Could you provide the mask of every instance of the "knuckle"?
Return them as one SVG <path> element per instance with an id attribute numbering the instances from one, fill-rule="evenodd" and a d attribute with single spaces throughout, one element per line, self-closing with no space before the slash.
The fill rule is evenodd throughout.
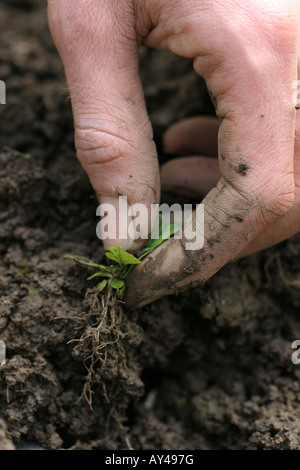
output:
<path id="1" fill-rule="evenodd" d="M 284 216 L 290 211 L 294 204 L 295 194 L 295 184 L 293 171 L 280 172 L 277 170 L 269 175 L 269 179 L 261 177 L 258 185 L 260 197 L 261 205 L 265 211 L 270 213 L 275 219 Z"/>
<path id="2" fill-rule="evenodd" d="M 244 215 L 252 213 L 257 215 L 255 217 L 257 227 L 264 229 L 274 222 L 276 220 L 286 215 L 292 208 L 294 204 L 294 186 L 291 178 L 287 178 L 279 187 L 274 183 L 269 183 L 264 187 L 242 187 L 234 185 L 233 182 L 225 181 L 224 188 L 226 192 L 229 196 L 230 200 L 235 201 L 231 209 L 234 214 L 239 213 Z"/>
<path id="3" fill-rule="evenodd" d="M 257 229 L 263 230 L 267 228 L 271 225 L 277 220 L 285 216 L 292 208 L 294 204 L 294 191 L 291 189 L 283 189 L 283 188 L 276 190 L 273 186 L 269 186 L 267 189 L 258 191 L 256 197 L 256 217 L 255 215 Z"/>
<path id="4" fill-rule="evenodd" d="M 294 192 L 291 188 L 290 190 L 285 190 L 269 191 L 273 194 L 265 196 L 262 200 L 263 201 L 261 205 L 262 210 L 262 214 L 269 215 L 272 220 L 277 219 L 286 215 L 290 211 L 294 204 Z"/>
<path id="5" fill-rule="evenodd" d="M 83 166 L 90 166 L 108 163 L 113 161 L 125 155 L 128 143 L 120 137 L 112 135 L 107 132 L 96 129 L 86 128 L 76 128 L 75 133 L 75 145 L 77 153 L 77 157 Z"/>

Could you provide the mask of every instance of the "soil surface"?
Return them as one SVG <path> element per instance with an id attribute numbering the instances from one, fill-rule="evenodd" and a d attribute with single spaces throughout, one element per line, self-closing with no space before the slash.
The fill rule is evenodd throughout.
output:
<path id="1" fill-rule="evenodd" d="M 71 252 L 101 262 L 104 251 L 95 233 L 97 201 L 87 178 L 77 161 L 73 143 L 73 121 L 63 69 L 47 28 L 46 3 L 38 0 L 0 0 L 0 77 L 7 85 L 7 105 L 0 105 L 0 337 L 7 345 L 7 362 L 0 369 L 0 449 L 12 448 L 26 441 L 50 449 L 300 449 L 300 365 L 293 364 L 291 343 L 300 338 L 300 236 L 296 236 L 274 248 L 227 266 L 204 285 L 179 296 L 164 298 L 140 310 L 128 313 L 118 305 L 113 320 L 109 313 L 99 334 L 103 347 L 102 359 L 95 364 L 91 393 L 82 397 L 92 345 L 75 341 L 101 321 L 103 314 L 102 300 L 93 283 L 85 279 L 90 271 L 63 258 L 63 254 Z M 204 83 L 193 71 L 191 61 L 178 58 L 166 52 L 141 49 L 141 74 L 158 149 L 162 133 L 171 123 L 188 116 L 214 113 Z"/>

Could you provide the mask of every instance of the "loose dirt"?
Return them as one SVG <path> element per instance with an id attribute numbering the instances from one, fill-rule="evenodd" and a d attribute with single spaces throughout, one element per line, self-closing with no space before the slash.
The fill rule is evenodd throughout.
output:
<path id="1" fill-rule="evenodd" d="M 204 286 L 178 296 L 164 298 L 138 311 L 126 312 L 120 303 L 113 319 L 107 314 L 99 333 L 103 356 L 94 364 L 92 391 L 82 398 L 92 344 L 73 341 L 88 333 L 103 317 L 102 301 L 92 282 L 85 281 L 90 271 L 62 258 L 65 253 L 73 253 L 101 262 L 104 251 L 95 234 L 97 201 L 86 176 L 75 158 L 72 115 L 62 66 L 47 29 L 45 4 L 37 0 L 1 1 L 0 8 L 0 78 L 7 84 L 7 104 L 0 107 L 0 339 L 6 342 L 8 363 L 0 368 L 0 448 L 10 448 L 25 440 L 49 449 L 297 449 L 300 445 L 300 366 L 291 362 L 291 343 L 300 337 L 300 235 L 274 248 L 227 266 Z M 184 117 L 214 112 L 203 82 L 193 71 L 191 62 L 164 52 L 142 49 L 141 54 L 141 74 L 159 153 L 162 132 L 172 123 Z"/>

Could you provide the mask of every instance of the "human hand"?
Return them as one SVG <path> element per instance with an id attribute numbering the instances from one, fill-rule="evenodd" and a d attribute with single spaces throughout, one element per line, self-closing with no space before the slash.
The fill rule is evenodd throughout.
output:
<path id="1" fill-rule="evenodd" d="M 50 0 L 49 5 L 49 19 L 52 33 L 64 63 L 71 94 L 74 117 L 77 153 L 100 199 L 127 195 L 130 204 L 143 201 L 148 207 L 159 200 L 160 188 L 155 148 L 138 75 L 137 49 L 139 44 L 168 49 L 181 56 L 194 58 L 194 68 L 205 80 L 216 105 L 216 113 L 221 122 L 218 132 L 219 170 L 211 168 L 211 181 L 207 189 L 215 183 L 216 170 L 220 172 L 218 181 L 203 200 L 205 212 L 204 243 L 202 250 L 186 251 L 182 240 L 171 239 L 163 244 L 131 272 L 127 289 L 127 304 L 131 307 L 143 305 L 167 294 L 171 294 L 204 282 L 229 261 L 274 244 L 300 231 L 300 190 L 299 125 L 293 100 L 293 84 L 298 75 L 299 0 L 245 0 L 241 5 L 232 0 L 223 3 L 213 0 L 198 2 L 191 0 L 128 0 L 123 2 L 91 0 L 88 4 L 82 0 Z M 162 183 L 167 170 L 169 182 L 180 183 L 176 166 L 184 175 L 198 174 L 190 188 L 201 196 L 201 186 L 206 177 L 202 175 L 204 161 L 183 166 L 174 160 L 162 170 Z M 167 144 L 178 154 L 181 147 L 169 131 Z M 201 144 L 190 149 L 192 153 L 203 150 Z M 191 128 L 185 131 L 185 137 L 191 136 Z"/>

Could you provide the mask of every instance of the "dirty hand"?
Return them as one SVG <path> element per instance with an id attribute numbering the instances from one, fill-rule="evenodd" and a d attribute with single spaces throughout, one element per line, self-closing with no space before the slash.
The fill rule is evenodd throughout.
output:
<path id="1" fill-rule="evenodd" d="M 216 113 L 221 122 L 219 127 L 212 121 L 194 120 L 183 123 L 165 135 L 165 144 L 176 154 L 200 154 L 204 157 L 169 162 L 162 170 L 162 182 L 166 189 L 173 190 L 177 186 L 186 191 L 200 196 L 209 191 L 204 200 L 204 244 L 200 250 L 185 250 L 185 237 L 167 241 L 132 271 L 127 290 L 127 302 L 130 307 L 141 306 L 164 295 L 174 293 L 204 282 L 229 261 L 275 244 L 300 231 L 300 175 L 299 120 L 295 106 L 293 85 L 298 77 L 298 55 L 300 10 L 299 0 L 252 0 L 220 2 L 216 0 L 109 0 L 49 0 L 49 18 L 51 31 L 64 63 L 72 101 L 78 157 L 101 201 L 117 202 L 118 195 L 126 195 L 130 204 L 144 202 L 148 208 L 160 198 L 159 174 L 155 147 L 138 74 L 138 48 L 140 44 L 157 48 L 168 49 L 181 56 L 193 58 L 195 71 L 205 79 L 216 106 Z M 211 152 L 204 140 L 218 135 L 218 168 L 213 159 L 207 159 Z"/>

